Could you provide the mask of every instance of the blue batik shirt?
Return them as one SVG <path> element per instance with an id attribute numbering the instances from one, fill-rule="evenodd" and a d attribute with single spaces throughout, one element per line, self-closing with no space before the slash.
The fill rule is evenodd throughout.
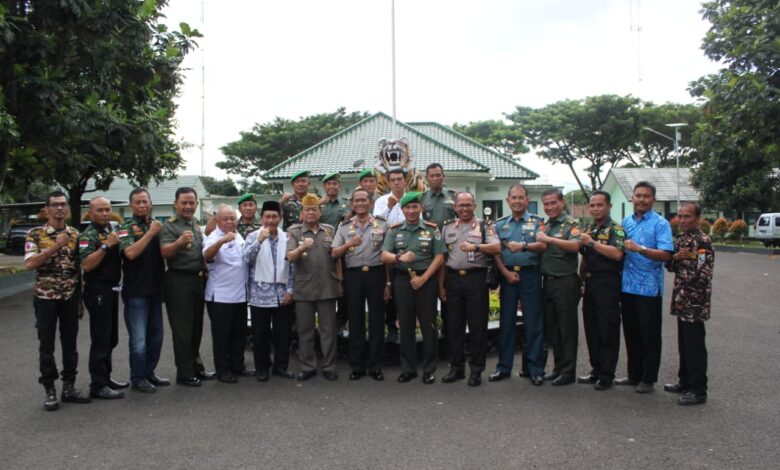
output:
<path id="1" fill-rule="evenodd" d="M 512 215 L 507 216 L 500 219 L 495 223 L 494 227 L 501 244 L 502 249 L 501 254 L 503 262 L 505 266 L 526 266 L 539 264 L 539 254 L 528 251 L 529 250 L 512 253 L 507 246 L 508 241 L 532 243 L 536 241 L 536 236 L 539 232 L 544 230 L 544 221 L 538 216 L 527 211 L 518 219 L 514 219 Z"/>
<path id="2" fill-rule="evenodd" d="M 622 281 L 622 292 L 632 294 L 653 297 L 662 296 L 664 285 L 664 261 L 655 261 L 639 253 L 626 250 L 625 254 Z M 631 239 L 637 244 L 652 249 L 656 249 L 673 252 L 674 248 L 671 229 L 669 222 L 654 211 L 651 210 L 638 218 L 635 213 L 626 217 L 622 223 L 625 233 L 626 239 Z"/>

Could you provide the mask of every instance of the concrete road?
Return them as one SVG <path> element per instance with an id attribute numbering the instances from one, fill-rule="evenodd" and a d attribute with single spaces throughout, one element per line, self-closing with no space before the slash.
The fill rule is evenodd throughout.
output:
<path id="1" fill-rule="evenodd" d="M 555 466 L 574 468 L 776 468 L 780 457 L 780 408 L 778 404 L 780 341 L 780 260 L 757 255 L 724 253 L 717 255 L 712 319 L 708 324 L 710 394 L 707 405 L 687 408 L 677 406 L 674 396 L 660 391 L 642 396 L 623 386 L 599 393 L 586 385 L 533 387 L 527 380 L 515 377 L 507 381 L 469 389 L 463 381 L 453 384 L 395 383 L 398 368 L 386 368 L 386 382 L 348 381 L 349 364 L 339 362 L 340 379 L 333 384 L 320 376 L 303 383 L 275 378 L 264 384 L 245 378 L 236 385 L 209 382 L 198 390 L 172 385 L 151 396 L 130 392 L 125 400 L 94 402 L 88 405 L 62 404 L 58 412 L 43 411 L 43 388 L 37 384 L 37 349 L 30 291 L 4 300 L 0 309 L 0 351 L 3 384 L 0 396 L 0 458 L 3 468 L 245 468 L 347 467 L 352 468 L 545 468 Z M 675 320 L 665 314 L 661 381 L 676 381 L 677 362 Z M 79 337 L 80 365 L 79 388 L 87 389 L 88 322 L 83 320 Z M 126 334 L 123 324 L 114 358 L 116 375 L 124 379 L 128 373 Z M 168 323 L 159 376 L 175 377 Z M 581 334 L 578 372 L 587 373 L 587 354 Z M 208 329 L 201 352 L 208 365 L 212 364 Z M 439 363 L 438 379 L 446 373 L 446 361 Z M 624 376 L 625 358 L 622 351 L 619 376 Z M 488 358 L 488 369 L 495 367 L 495 352 Z"/>

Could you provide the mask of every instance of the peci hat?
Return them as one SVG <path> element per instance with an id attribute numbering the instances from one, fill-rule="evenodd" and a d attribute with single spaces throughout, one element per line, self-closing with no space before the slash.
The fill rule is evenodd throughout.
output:
<path id="1" fill-rule="evenodd" d="M 411 203 L 420 202 L 422 194 L 421 192 L 408 192 L 401 198 L 400 204 L 401 208 L 402 208 Z"/>
<path id="2" fill-rule="evenodd" d="M 260 214 L 262 218 L 262 214 L 266 211 L 275 211 L 279 213 L 281 216 L 281 207 L 280 205 L 277 201 L 269 200 L 263 203 L 260 213 Z"/>
<path id="3" fill-rule="evenodd" d="M 293 182 L 297 179 L 301 177 L 308 177 L 310 174 L 309 170 L 303 170 L 293 174 L 290 179 L 291 182 Z"/>

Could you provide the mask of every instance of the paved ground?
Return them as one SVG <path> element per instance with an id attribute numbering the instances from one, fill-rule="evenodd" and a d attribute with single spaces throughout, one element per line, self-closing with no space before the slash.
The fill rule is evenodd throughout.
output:
<path id="1" fill-rule="evenodd" d="M 625 387 L 598 393 L 585 385 L 535 387 L 520 377 L 471 389 L 463 382 L 452 384 L 395 383 L 398 368 L 385 369 L 387 381 L 348 382 L 348 364 L 339 363 L 340 381 L 331 384 L 319 376 L 304 384 L 278 379 L 262 384 L 246 379 L 234 386 L 211 382 L 199 389 L 171 386 L 149 396 L 130 392 L 124 400 L 83 405 L 63 404 L 58 412 L 45 412 L 42 407 L 43 390 L 37 383 L 37 346 L 29 291 L 3 300 L 0 307 L 0 350 L 3 384 L 0 400 L 0 460 L 4 468 L 61 468 L 74 465 L 84 468 L 209 468 L 300 467 L 451 468 L 583 467 L 606 468 L 775 468 L 780 457 L 780 407 L 777 402 L 780 325 L 777 294 L 780 283 L 780 260 L 757 255 L 722 253 L 717 256 L 712 320 L 707 325 L 710 360 L 710 393 L 707 405 L 685 409 L 675 404 L 675 397 L 660 391 L 642 396 Z M 665 314 L 661 381 L 676 380 L 676 330 L 674 321 Z M 88 322 L 81 321 L 79 387 L 87 386 Z M 167 330 L 159 375 L 174 378 L 171 340 Z M 128 374 L 126 336 L 122 331 L 114 365 L 119 377 Z M 585 345 L 581 337 L 579 372 L 587 372 Z M 201 353 L 211 365 L 208 331 Z M 489 369 L 496 364 L 494 352 L 488 359 Z M 444 374 L 447 363 L 441 362 L 438 377 Z M 624 371 L 623 356 L 619 368 Z"/>

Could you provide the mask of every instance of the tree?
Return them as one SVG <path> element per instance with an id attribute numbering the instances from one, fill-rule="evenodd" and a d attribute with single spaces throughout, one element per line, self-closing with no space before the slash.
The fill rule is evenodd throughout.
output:
<path id="1" fill-rule="evenodd" d="M 75 219 L 88 182 L 92 178 L 98 190 L 105 190 L 117 176 L 125 176 L 141 185 L 172 176 L 182 162 L 172 129 L 176 106 L 174 100 L 181 82 L 180 63 L 200 33 L 181 23 L 181 32 L 169 31 L 159 20 L 166 1 L 94 0 L 73 0 L 57 2 L 41 0 L 19 0 L 0 4 L 0 85 L 2 92 L 0 115 L 0 184 L 23 187 L 32 181 L 55 182 L 67 191 Z"/>
<path id="2" fill-rule="evenodd" d="M 451 126 L 454 130 L 471 138 L 485 146 L 509 157 L 528 152 L 529 148 L 524 143 L 524 137 L 517 129 L 503 121 L 497 120 L 488 120 L 484 121 L 476 121 L 463 125 L 455 123 Z"/>
<path id="3" fill-rule="evenodd" d="M 568 166 L 582 191 L 587 191 L 585 187 L 599 188 L 603 184 L 602 175 L 621 161 L 632 159 L 632 154 L 638 150 L 637 139 L 639 128 L 639 100 L 630 96 L 602 95 L 578 100 L 564 100 L 536 109 L 525 107 L 517 107 L 515 111 L 507 116 L 516 126 L 529 145 L 537 149 L 537 154 L 550 161 Z M 585 170 L 588 181 L 584 182 L 576 170 L 575 163 L 580 160 L 586 160 L 589 165 Z"/>
<path id="4" fill-rule="evenodd" d="M 679 142 L 680 148 L 680 167 L 690 167 L 697 163 L 698 154 L 689 139 L 701 118 L 701 106 L 690 104 L 667 103 L 660 105 L 656 105 L 650 102 L 644 102 L 640 111 L 640 121 L 642 129 L 639 135 L 639 142 L 640 150 L 628 160 L 635 166 L 653 168 L 674 167 L 676 163 L 673 140 L 665 138 L 645 129 L 646 127 L 666 135 L 673 139 L 675 130 L 666 126 L 671 123 L 687 123 L 686 127 L 681 128 L 682 137 Z"/>
<path id="5" fill-rule="evenodd" d="M 218 180 L 212 177 L 201 176 L 200 179 L 209 194 L 213 195 L 230 196 L 235 196 L 239 195 L 239 191 L 234 181 L 229 178 L 222 180 Z"/>
<path id="6" fill-rule="evenodd" d="M 703 49 L 708 57 L 725 65 L 719 72 L 701 78 L 691 84 L 690 92 L 703 103 L 703 118 L 692 138 L 702 156 L 702 164 L 694 168 L 693 183 L 701 192 L 705 206 L 740 212 L 749 209 L 767 210 L 780 204 L 780 62 L 780 4 L 776 1 L 742 0 L 716 0 L 703 3 L 702 15 L 712 24 L 703 41 Z"/>
<path id="7" fill-rule="evenodd" d="M 567 203 L 580 204 L 588 204 L 589 200 L 590 191 L 584 191 L 580 189 L 576 189 L 565 193 L 564 198 Z"/>
<path id="8" fill-rule="evenodd" d="M 218 167 L 232 174 L 240 175 L 246 178 L 261 176 L 263 172 L 282 162 L 288 158 L 316 144 L 326 138 L 368 117 L 367 112 L 354 112 L 347 114 L 345 108 L 339 108 L 333 113 L 324 113 L 301 118 L 297 121 L 276 117 L 273 121 L 263 124 L 255 124 L 251 131 L 240 132 L 241 139 L 227 144 L 220 149 L 226 157 L 223 161 L 217 163 Z"/>

